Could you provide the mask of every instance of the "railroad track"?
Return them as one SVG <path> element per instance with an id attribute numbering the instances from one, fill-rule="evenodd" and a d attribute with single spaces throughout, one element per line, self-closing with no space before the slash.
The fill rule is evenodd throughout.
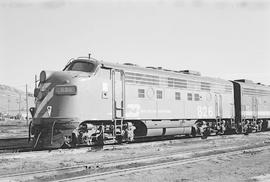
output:
<path id="1" fill-rule="evenodd" d="M 256 144 L 233 147 L 218 148 L 214 150 L 204 150 L 196 153 L 192 152 L 183 152 L 177 151 L 166 154 L 162 154 L 142 156 L 130 159 L 130 158 L 123 159 L 119 160 L 111 160 L 104 162 L 93 163 L 74 166 L 61 168 L 57 168 L 45 170 L 35 171 L 23 173 L 12 174 L 8 174 L 0 176 L 0 181 L 17 181 L 18 179 L 21 181 L 56 181 L 60 182 L 67 181 L 86 181 L 92 180 L 105 179 L 109 177 L 127 174 L 141 171 L 158 169 L 173 166 L 207 160 L 218 157 L 229 155 L 236 155 L 244 152 L 245 151 L 256 151 L 270 149 L 270 143 L 260 143 Z"/>
<path id="2" fill-rule="evenodd" d="M 100 180 L 104 180 L 109 178 L 112 177 L 131 174 L 132 173 L 138 173 L 144 171 L 155 170 L 165 168 L 182 165 L 197 162 L 204 161 L 217 158 L 220 157 L 225 157 L 231 155 L 235 155 L 240 154 L 244 152 L 254 152 L 267 149 L 270 149 L 269 145 L 266 147 L 262 147 L 255 149 L 247 149 L 234 151 L 215 154 L 213 154 L 206 156 L 197 157 L 185 159 L 181 159 L 173 161 L 163 162 L 152 164 L 135 167 L 132 167 L 124 169 L 118 169 L 105 172 L 103 172 L 81 176 L 68 178 L 59 180 L 54 180 L 54 182 L 67 182 L 73 181 L 80 182 Z"/>
<path id="3" fill-rule="evenodd" d="M 28 137 L 16 137 L 12 138 L 0 138 L 0 153 L 22 152 L 27 152 L 32 151 L 32 149 L 31 145 L 28 141 Z M 196 138 L 191 138 L 184 136 L 180 136 L 178 137 L 162 138 L 152 137 L 154 138 L 141 139 L 131 143 L 138 143 L 157 142 L 168 141 L 173 140 L 177 140 L 182 139 L 191 141 L 192 140 L 198 140 L 199 136 L 195 137 Z M 83 146 L 78 146 L 74 148 L 79 148 L 88 147 L 93 148 L 98 147 L 95 145 L 81 145 Z M 115 143 L 108 143 L 103 146 L 106 146 L 115 145 Z M 58 150 L 56 149 L 41 149 L 38 151 L 47 150 Z"/>
<path id="4" fill-rule="evenodd" d="M 25 152 L 32 151 L 32 148 L 30 143 L 28 143 L 28 137 L 16 137 L 12 138 L 0 138 L 0 153 L 20 152 Z M 191 141 L 195 142 L 192 140 L 198 140 L 197 143 L 201 141 L 199 140 L 200 136 L 189 138 L 191 137 L 183 136 L 177 136 L 175 137 L 166 137 L 168 138 L 160 137 L 150 137 L 146 139 L 140 139 L 131 143 L 143 143 L 152 142 L 167 141 L 180 140 L 178 139 Z M 83 146 L 78 146 L 74 148 L 92 147 L 93 148 L 97 146 L 95 145 L 81 145 Z M 217 135 L 211 135 L 207 138 L 210 139 L 216 139 Z M 47 150 L 58 150 L 56 149 L 41 149 L 38 151 Z M 108 143 L 104 145 L 115 145 L 115 143 Z M 228 137 L 232 137 L 235 135 L 223 135 Z"/>
<path id="5" fill-rule="evenodd" d="M 19 137 L 15 138 L 4 138 L 0 139 L 0 153 L 13 152 L 17 152 L 30 150 L 31 148 L 30 144 L 28 142 L 28 138 L 26 137 Z"/>

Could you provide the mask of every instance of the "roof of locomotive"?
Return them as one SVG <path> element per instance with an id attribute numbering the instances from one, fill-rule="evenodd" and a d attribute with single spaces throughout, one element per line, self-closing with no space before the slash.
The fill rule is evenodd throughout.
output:
<path id="1" fill-rule="evenodd" d="M 221 84 L 227 84 L 231 85 L 232 83 L 226 80 L 218 78 L 209 77 L 198 75 L 197 75 L 182 73 L 178 71 L 163 69 L 159 67 L 158 68 L 150 67 L 142 67 L 135 65 L 127 65 L 116 63 L 108 63 L 102 62 L 102 63 L 104 67 L 108 67 L 122 69 L 128 71 L 139 73 L 145 73 L 162 76 L 166 76 L 174 78 L 178 78 L 181 77 L 188 80 L 198 80 L 208 82 L 213 82 Z"/>
<path id="2" fill-rule="evenodd" d="M 97 60 L 93 58 L 90 58 L 80 57 L 76 59 L 74 59 L 67 64 L 69 64 L 74 61 L 85 61 L 94 62 L 98 64 L 103 68 L 113 69 L 117 69 L 138 73 L 144 73 L 151 74 L 159 76 L 166 76 L 178 78 L 180 77 L 184 78 L 188 80 L 194 80 L 194 81 L 198 80 L 208 82 L 212 82 L 221 84 L 232 85 L 230 81 L 219 78 L 210 77 L 197 75 L 182 73 L 180 71 L 163 69 L 160 67 L 154 68 L 156 67 L 143 67 L 130 63 L 122 63 L 124 64 L 118 63 L 113 63 L 102 61 Z"/>
<path id="3" fill-rule="evenodd" d="M 270 91 L 270 86 L 265 85 L 260 83 L 254 83 L 253 81 L 244 79 L 238 79 L 240 80 L 236 80 L 232 81 L 235 82 L 239 84 L 242 88 L 246 88 L 259 89 L 266 90 Z"/>

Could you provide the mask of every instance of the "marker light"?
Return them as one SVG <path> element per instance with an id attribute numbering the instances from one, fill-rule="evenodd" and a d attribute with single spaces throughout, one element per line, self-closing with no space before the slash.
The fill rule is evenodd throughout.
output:
<path id="1" fill-rule="evenodd" d="M 34 91 L 34 97 L 37 97 L 40 91 L 40 88 L 35 88 Z"/>
<path id="2" fill-rule="evenodd" d="M 73 85 L 59 85 L 55 87 L 55 89 L 54 93 L 57 95 L 76 95 L 77 93 L 77 87 Z"/>

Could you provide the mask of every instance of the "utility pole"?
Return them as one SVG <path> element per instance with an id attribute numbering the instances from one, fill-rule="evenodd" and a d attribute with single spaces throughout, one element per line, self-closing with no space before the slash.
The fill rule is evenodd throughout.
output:
<path id="1" fill-rule="evenodd" d="M 35 75 L 35 88 L 37 88 L 37 81 L 38 83 L 37 79 L 37 75 Z"/>
<path id="2" fill-rule="evenodd" d="M 19 108 L 19 118 L 21 115 L 21 94 L 19 94 L 19 102 L 18 100 Z"/>
<path id="3" fill-rule="evenodd" d="M 28 126 L 28 120 L 29 122 L 28 115 L 28 92 L 27 83 L 26 86 L 26 118 L 27 124 Z"/>
<path id="4" fill-rule="evenodd" d="M 10 97 L 9 96 L 11 95 L 7 95 L 8 97 L 8 111 L 7 112 L 9 118 L 9 109 L 10 101 Z"/>

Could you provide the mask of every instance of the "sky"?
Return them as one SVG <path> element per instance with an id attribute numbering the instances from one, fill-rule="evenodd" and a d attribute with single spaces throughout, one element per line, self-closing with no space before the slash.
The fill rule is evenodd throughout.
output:
<path id="1" fill-rule="evenodd" d="M 168 1 L 156 0 L 107 1 L 64 0 L 0 0 L 0 83 L 22 89 L 26 83 L 30 89 L 34 89 L 34 76 L 44 70 L 54 70 L 58 71 L 64 68 L 69 59 L 81 56 L 86 56 L 90 53 L 95 59 L 120 63 L 129 62 L 144 66 L 160 66 L 167 69 L 178 70 L 189 69 L 199 71 L 205 76 L 217 77 L 231 80 L 243 78 L 270 85 L 270 1 L 264 0 L 175 0 Z"/>

